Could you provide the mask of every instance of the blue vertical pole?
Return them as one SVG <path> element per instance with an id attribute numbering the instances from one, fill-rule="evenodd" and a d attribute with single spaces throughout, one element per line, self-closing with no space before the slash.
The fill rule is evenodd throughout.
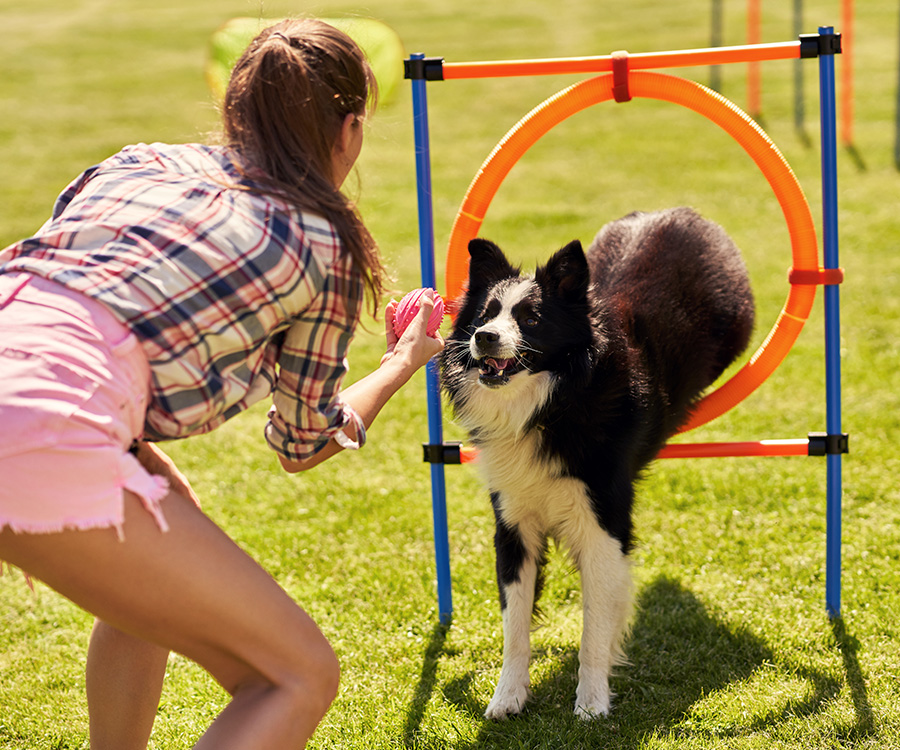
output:
<path id="1" fill-rule="evenodd" d="M 423 287 L 436 288 L 430 147 L 427 104 L 426 79 L 412 79 L 413 119 L 416 162 L 421 275 Z M 452 616 L 452 603 L 444 465 L 440 463 L 431 463 L 432 502 L 439 616 L 441 624 L 448 624 Z M 429 427 L 429 442 L 433 445 L 441 445 L 443 441 L 441 406 L 437 364 L 433 360 L 426 367 L 427 408 Z M 424 54 L 411 54 L 411 59 L 424 59 Z"/>
<path id="2" fill-rule="evenodd" d="M 830 269 L 839 267 L 837 192 L 837 165 L 834 54 L 819 54 L 823 221 L 824 267 Z M 833 450 L 827 454 L 826 608 L 830 617 L 840 617 L 841 579 L 842 454 Z M 825 304 L 826 415 L 826 428 L 829 436 L 841 436 L 840 318 L 839 313 L 839 285 L 826 285 L 824 290 Z M 833 27 L 819 27 L 820 37 L 833 35 Z"/>

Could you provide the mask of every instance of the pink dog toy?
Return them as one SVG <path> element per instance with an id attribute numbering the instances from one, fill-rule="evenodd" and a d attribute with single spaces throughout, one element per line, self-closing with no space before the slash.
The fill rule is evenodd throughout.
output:
<path id="1" fill-rule="evenodd" d="M 424 287 L 407 293 L 401 300 L 396 309 L 393 324 L 394 331 L 399 338 L 418 312 L 420 305 L 420 298 L 425 291 Z M 434 290 L 434 308 L 427 323 L 426 331 L 429 336 L 433 336 L 440 326 L 444 315 L 445 308 L 444 303 L 440 295 Z"/>

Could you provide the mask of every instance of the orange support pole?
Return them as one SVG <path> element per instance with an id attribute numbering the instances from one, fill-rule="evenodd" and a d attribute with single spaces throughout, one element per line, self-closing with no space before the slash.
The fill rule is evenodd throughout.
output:
<path id="1" fill-rule="evenodd" d="M 842 65 L 841 86 L 841 139 L 844 146 L 852 146 L 854 138 L 854 92 L 853 69 L 854 19 L 854 0 L 843 0 L 842 7 L 842 27 L 841 31 L 842 47 L 841 61 Z"/>
<path id="2" fill-rule="evenodd" d="M 629 70 L 644 70 L 726 64 L 730 63 L 793 59 L 800 58 L 800 41 L 779 43 L 709 48 L 665 52 L 629 53 Z M 489 61 L 452 63 L 444 62 L 442 67 L 444 80 L 567 74 L 591 74 L 612 72 L 612 56 L 604 56 L 546 59 Z"/>
<path id="3" fill-rule="evenodd" d="M 758 61 L 752 61 L 748 64 L 747 79 L 747 106 L 749 115 L 755 119 L 759 118 L 761 111 L 761 82 L 760 67 Z M 761 40 L 761 19 L 760 0 L 748 0 L 747 21 L 747 45 L 757 45 Z"/>
<path id="4" fill-rule="evenodd" d="M 661 459 L 672 458 L 701 458 L 805 456 L 809 455 L 809 438 L 798 439 L 778 439 L 755 441 L 692 443 L 678 443 L 666 445 L 656 457 Z M 467 464 L 477 460 L 478 452 L 475 447 L 460 446 L 460 463 Z"/>
<path id="5" fill-rule="evenodd" d="M 771 440 L 736 442 L 710 443 L 675 444 L 666 445 L 658 455 L 658 458 L 701 458 L 724 457 L 803 456 L 809 455 L 809 439 L 797 439 Z"/>

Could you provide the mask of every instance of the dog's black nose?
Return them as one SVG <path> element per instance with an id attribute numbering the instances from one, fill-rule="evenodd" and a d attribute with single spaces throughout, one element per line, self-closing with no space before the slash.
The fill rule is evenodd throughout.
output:
<path id="1" fill-rule="evenodd" d="M 480 330 L 475 332 L 474 336 L 476 344 L 481 345 L 498 343 L 499 339 L 499 335 L 496 332 Z"/>

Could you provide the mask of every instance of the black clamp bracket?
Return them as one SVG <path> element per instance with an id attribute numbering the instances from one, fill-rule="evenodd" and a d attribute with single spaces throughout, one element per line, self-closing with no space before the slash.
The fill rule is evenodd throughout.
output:
<path id="1" fill-rule="evenodd" d="M 425 58 L 411 58 L 404 60 L 404 79 L 419 80 L 423 79 L 427 81 L 444 80 L 443 73 L 443 68 L 444 58 L 435 57 Z"/>
<path id="2" fill-rule="evenodd" d="M 820 456 L 846 454 L 849 453 L 849 434 L 845 433 L 835 434 L 829 434 L 822 432 L 812 432 L 808 434 L 808 456 Z"/>
<path id="3" fill-rule="evenodd" d="M 461 450 L 462 443 L 457 441 L 453 441 L 440 444 L 423 444 L 423 461 L 434 464 L 462 464 Z"/>
<path id="4" fill-rule="evenodd" d="M 832 55 L 842 53 L 841 42 L 841 33 L 821 34 L 803 34 L 799 36 L 800 44 L 800 58 L 810 58 L 817 57 L 821 55 Z"/>

